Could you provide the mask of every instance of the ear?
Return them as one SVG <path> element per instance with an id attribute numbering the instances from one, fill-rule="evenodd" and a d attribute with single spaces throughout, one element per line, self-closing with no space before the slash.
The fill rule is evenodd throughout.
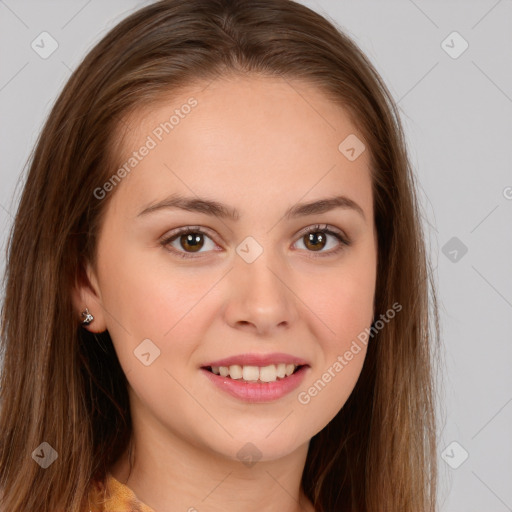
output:
<path id="1" fill-rule="evenodd" d="M 72 298 L 74 307 L 80 325 L 83 320 L 81 313 L 87 308 L 95 319 L 88 325 L 82 326 L 90 332 L 98 333 L 103 332 L 107 329 L 104 312 L 101 299 L 101 294 L 96 273 L 88 261 L 85 266 L 87 268 L 80 267 L 80 271 L 76 277 L 72 292 Z"/>

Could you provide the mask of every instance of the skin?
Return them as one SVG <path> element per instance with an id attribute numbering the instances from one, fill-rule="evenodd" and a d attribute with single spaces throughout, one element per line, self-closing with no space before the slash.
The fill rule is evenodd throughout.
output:
<path id="1" fill-rule="evenodd" d="M 98 240 L 96 269 L 88 265 L 89 284 L 74 291 L 77 313 L 88 307 L 95 319 L 87 328 L 95 333 L 108 329 L 127 379 L 133 420 L 134 466 L 130 474 L 127 453 L 112 468 L 112 474 L 133 490 L 140 500 L 158 512 L 197 511 L 297 512 L 314 510 L 299 486 L 310 439 L 337 414 L 353 390 L 364 362 L 366 346 L 307 404 L 301 404 L 296 396 L 320 378 L 373 320 L 377 256 L 377 235 L 374 224 L 368 150 L 351 162 L 337 148 L 350 133 L 363 140 L 344 110 L 331 102 L 315 87 L 302 82 L 263 77 L 234 76 L 191 87 L 153 107 L 138 111 L 125 121 L 130 128 L 124 140 L 122 162 L 143 144 L 149 134 L 192 96 L 199 104 L 115 187 Z M 216 389 L 199 369 L 208 361 L 248 352 L 262 353 L 285 352 L 308 360 L 310 367 L 301 386 L 277 401 L 257 404 L 246 403 Z M 200 213 L 167 208 L 139 218 L 138 212 L 172 193 L 206 197 L 239 209 L 239 220 L 221 219 Z M 352 209 L 338 209 L 294 219 L 283 219 L 284 210 L 296 204 L 338 195 L 348 196 L 362 208 L 364 217 Z M 199 253 L 181 244 L 179 235 L 169 246 L 194 258 L 181 259 L 158 241 L 182 226 L 200 226 L 211 229 Z M 329 234 L 325 246 L 308 244 L 300 229 L 325 223 L 342 231 L 353 242 L 334 255 L 341 242 Z M 249 235 L 263 248 L 263 253 L 250 264 L 237 254 L 236 247 Z M 146 367 L 133 353 L 143 339 L 149 339 L 160 349 L 160 356 Z M 261 458 L 251 467 L 241 462 L 236 453 L 249 441 L 261 452 Z"/>

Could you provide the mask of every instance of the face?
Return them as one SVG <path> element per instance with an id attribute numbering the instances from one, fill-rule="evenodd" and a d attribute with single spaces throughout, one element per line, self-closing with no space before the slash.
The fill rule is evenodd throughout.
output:
<path id="1" fill-rule="evenodd" d="M 108 329 L 128 381 L 133 420 L 170 439 L 177 439 L 211 453 L 234 459 L 248 441 L 257 448 L 263 461 L 282 457 L 303 446 L 338 413 L 354 388 L 366 356 L 365 344 L 353 342 L 372 322 L 376 278 L 377 242 L 373 216 L 369 153 L 353 142 L 363 140 L 345 111 L 328 100 L 313 86 L 296 81 L 256 77 L 232 77 L 192 87 L 126 119 L 128 130 L 120 162 L 126 169 L 95 193 L 100 198 L 112 193 L 98 239 L 96 268 L 87 268 L 91 286 L 81 290 L 80 311 L 86 305 L 96 318 L 87 329 L 98 332 Z"/>

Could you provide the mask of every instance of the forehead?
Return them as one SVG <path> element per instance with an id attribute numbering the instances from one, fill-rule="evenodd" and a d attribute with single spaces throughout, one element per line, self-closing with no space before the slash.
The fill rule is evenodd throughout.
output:
<path id="1" fill-rule="evenodd" d="M 133 111 L 120 125 L 124 135 L 120 142 L 119 165 L 126 163 L 131 156 L 145 145 L 152 148 L 136 164 L 115 193 L 138 205 L 177 190 L 218 199 L 229 197 L 233 203 L 243 195 L 243 203 L 257 205 L 264 201 L 279 201 L 287 205 L 335 192 L 350 193 L 356 201 L 370 207 L 371 189 L 368 151 L 364 150 L 352 162 L 343 152 L 346 139 L 359 141 L 358 152 L 363 147 L 364 139 L 352 122 L 349 112 L 331 101 L 316 86 L 300 81 L 274 77 L 245 77 L 236 76 L 195 84 L 175 91 L 153 105 Z"/>

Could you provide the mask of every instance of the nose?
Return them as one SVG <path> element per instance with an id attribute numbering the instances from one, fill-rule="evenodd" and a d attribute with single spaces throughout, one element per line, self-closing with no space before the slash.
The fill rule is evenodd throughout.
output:
<path id="1" fill-rule="evenodd" d="M 296 322 L 299 316 L 297 309 L 297 297 L 293 289 L 293 278 L 283 265 L 279 265 L 276 258 L 269 258 L 266 250 L 254 262 L 248 263 L 241 258 L 236 261 L 235 267 L 230 273 L 230 289 L 231 291 L 225 313 L 227 322 L 231 327 L 253 333 L 262 336 L 269 336 L 281 330 L 288 329 Z"/>

